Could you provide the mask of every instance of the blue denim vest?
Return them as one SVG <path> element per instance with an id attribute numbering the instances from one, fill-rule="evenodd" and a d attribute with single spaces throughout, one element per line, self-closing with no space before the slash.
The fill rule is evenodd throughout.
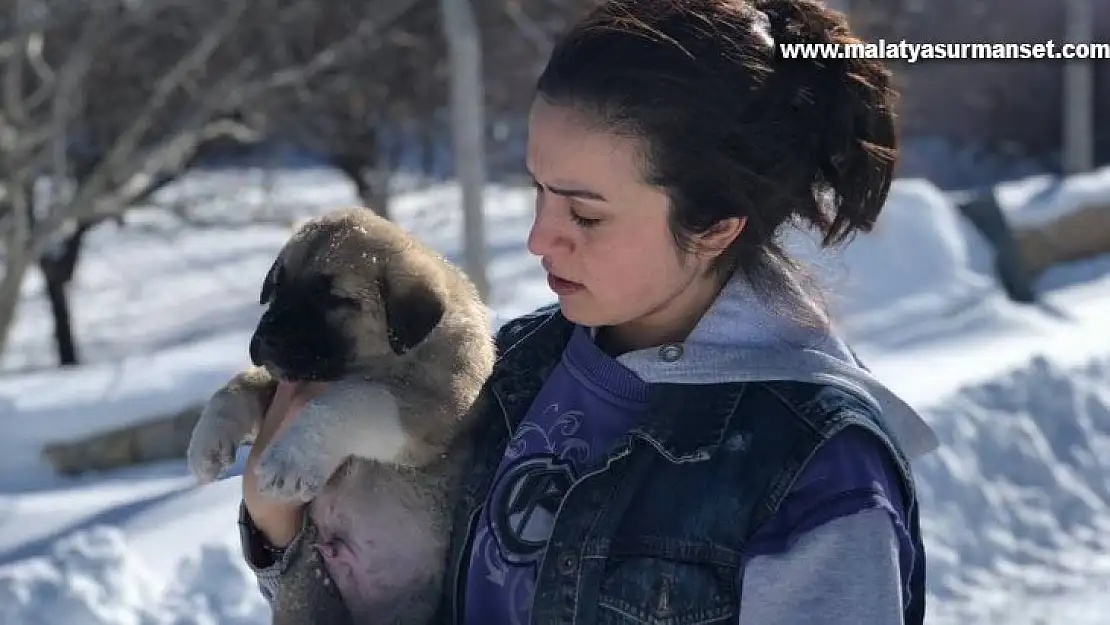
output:
<path id="1" fill-rule="evenodd" d="M 853 425 L 868 429 L 887 446 L 904 480 L 906 520 L 917 551 L 910 594 L 905 605 L 906 624 L 921 624 L 924 616 L 924 551 L 920 536 L 916 496 L 907 460 L 882 427 L 870 405 L 839 389 L 797 382 L 653 385 L 650 396 L 651 421 L 627 434 L 611 451 L 607 463 L 572 486 L 559 512 L 538 574 L 532 621 L 534 625 L 704 624 L 737 623 L 740 599 L 736 583 L 747 539 L 775 512 L 800 472 L 821 444 L 842 429 Z M 472 530 L 513 427 L 523 418 L 570 337 L 573 325 L 552 306 L 505 324 L 497 336 L 499 359 L 481 397 L 475 452 L 457 507 L 440 623 L 461 625 Z"/>

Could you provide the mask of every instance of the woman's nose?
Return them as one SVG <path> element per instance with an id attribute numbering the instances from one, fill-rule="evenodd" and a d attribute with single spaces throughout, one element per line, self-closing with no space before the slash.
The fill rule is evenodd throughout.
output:
<path id="1" fill-rule="evenodd" d="M 537 212 L 528 236 L 526 246 L 529 252 L 536 256 L 543 256 L 550 248 L 549 238 L 545 231 L 542 223 L 542 219 Z"/>
<path id="2" fill-rule="evenodd" d="M 530 253 L 537 256 L 549 256 L 554 252 L 561 250 L 566 252 L 571 246 L 570 241 L 563 229 L 555 212 L 559 207 L 537 200 L 537 205 L 533 222 L 527 241 L 527 247 Z"/>

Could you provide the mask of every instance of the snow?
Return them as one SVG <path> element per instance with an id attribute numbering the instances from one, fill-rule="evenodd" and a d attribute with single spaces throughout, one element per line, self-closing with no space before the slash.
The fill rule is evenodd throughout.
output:
<path id="1" fill-rule="evenodd" d="M 234 331 L 148 354 L 137 354 L 115 363 L 103 362 L 93 363 L 78 370 L 40 371 L 0 379 L 0 428 L 9 433 L 0 462 L 0 489 L 17 488 L 33 474 L 46 476 L 50 468 L 39 456 L 39 450 L 48 442 L 79 439 L 94 433 L 139 422 L 154 416 L 169 415 L 196 404 L 205 389 L 217 388 L 246 363 L 241 349 L 249 339 L 249 331 Z M 93 406 L 97 416 L 89 414 Z"/>
<path id="2" fill-rule="evenodd" d="M 931 590 L 938 595 L 968 600 L 943 604 L 954 616 L 963 611 L 965 623 L 987 611 L 993 623 L 1030 618 L 1028 612 L 1043 602 L 1028 600 L 1042 597 L 1054 599 L 1062 595 L 1110 596 L 1110 453 L 1110 356 L 1094 359 L 1082 366 L 1062 366 L 1040 355 L 1023 366 L 993 379 L 967 386 L 934 406 L 928 414 L 942 444 L 937 452 L 924 458 L 916 468 L 922 499 L 924 533 L 932 537 L 929 546 Z"/>
<path id="3" fill-rule="evenodd" d="M 237 556 L 228 549 L 202 544 L 194 558 L 182 564 L 177 572 L 175 586 L 160 593 L 150 582 L 152 573 L 136 555 L 122 532 L 110 526 L 96 526 L 67 535 L 54 543 L 47 554 L 29 559 L 0 573 L 0 622 L 51 625 L 66 623 L 97 625 L 183 625 L 250 624 L 266 622 L 268 611 L 251 576 L 236 560 Z"/>
<path id="4" fill-rule="evenodd" d="M 246 361 L 246 342 L 258 314 L 257 287 L 294 219 L 354 200 L 353 191 L 332 171 L 302 168 L 271 173 L 253 170 L 198 172 L 166 190 L 159 201 L 185 207 L 193 218 L 223 222 L 209 227 L 188 226 L 154 209 L 135 211 L 124 228 L 105 226 L 94 231 L 73 290 L 75 327 L 86 365 L 63 371 L 52 369 L 49 316 L 38 278 L 29 281 L 0 377 L 0 555 L 0 625 L 116 625 L 257 624 L 269 622 L 266 607 L 239 555 L 236 510 L 239 474 L 199 489 L 180 461 L 70 478 L 53 475 L 38 453 L 45 442 L 67 440 L 180 409 L 202 400 Z M 930 623 L 1097 623 L 1110 588 L 1110 336 L 1110 265 L 1105 257 L 1049 271 L 1085 275 L 1082 281 L 1045 277 L 1042 302 L 1030 307 L 1009 302 L 989 272 L 990 249 L 936 188 L 922 180 L 898 180 L 875 233 L 858 238 L 840 253 L 818 252 L 801 232 L 791 241 L 826 287 L 839 324 L 870 367 L 924 414 L 942 441 L 942 449 L 916 463 L 929 561 Z M 494 324 L 553 300 L 538 263 L 523 247 L 533 204 L 528 190 L 492 186 L 487 195 Z M 1028 222 L 1110 197 L 1109 170 L 1064 180 L 1050 196 L 1040 179 L 1012 181 L 1001 194 L 1008 213 Z M 398 196 L 396 219 L 456 261 L 462 262 L 457 188 L 439 185 Z"/>

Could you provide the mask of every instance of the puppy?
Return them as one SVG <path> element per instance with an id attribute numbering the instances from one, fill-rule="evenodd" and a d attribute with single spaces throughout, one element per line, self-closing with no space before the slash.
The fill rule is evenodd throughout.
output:
<path id="1" fill-rule="evenodd" d="M 266 307 L 249 344 L 252 367 L 241 372 L 212 396 L 193 432 L 188 451 L 189 466 L 202 484 L 213 480 L 233 463 L 237 447 L 254 439 L 278 380 L 330 382 L 324 393 L 311 400 L 261 456 L 256 470 L 260 490 L 278 499 L 309 502 L 309 517 L 318 532 L 316 545 L 355 624 L 416 624 L 429 622 L 437 603 L 446 555 L 453 492 L 468 452 L 467 427 L 478 394 L 493 366 L 494 350 L 486 308 L 464 273 L 391 222 L 361 208 L 339 210 L 302 224 L 283 248 L 264 281 L 259 302 Z M 334 606 L 322 606 L 318 583 L 307 579 L 294 583 L 294 596 L 278 597 L 275 622 L 320 623 Z"/>

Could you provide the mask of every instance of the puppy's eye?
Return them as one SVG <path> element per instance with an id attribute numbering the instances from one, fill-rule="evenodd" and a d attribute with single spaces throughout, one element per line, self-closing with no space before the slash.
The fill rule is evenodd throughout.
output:
<path id="1" fill-rule="evenodd" d="M 360 306 L 359 299 L 339 293 L 329 292 L 328 297 L 329 303 L 336 307 L 355 308 L 359 308 Z"/>
<path id="2" fill-rule="evenodd" d="M 284 269 L 279 260 L 271 266 L 264 280 L 260 295 L 259 303 L 264 306 L 269 305 L 273 299 L 276 291 L 284 275 Z"/>

